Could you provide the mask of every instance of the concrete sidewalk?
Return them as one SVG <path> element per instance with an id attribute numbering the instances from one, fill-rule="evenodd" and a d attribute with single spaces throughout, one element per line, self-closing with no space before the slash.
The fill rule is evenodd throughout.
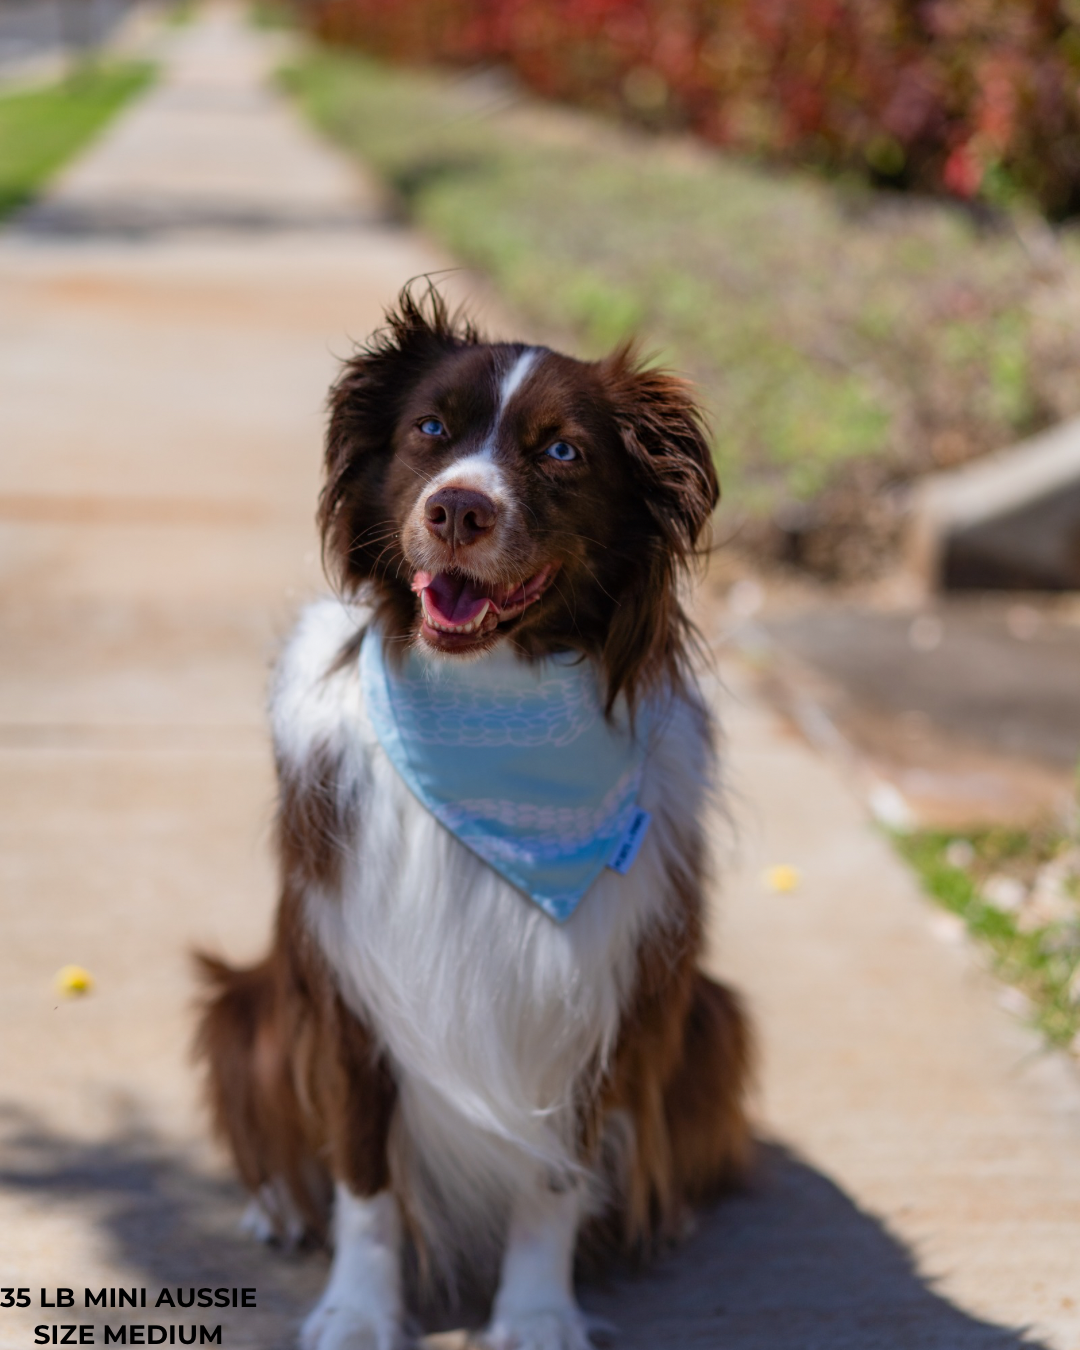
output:
<path id="1" fill-rule="evenodd" d="M 285 1348 L 326 1270 L 322 1257 L 286 1258 L 251 1245 L 234 1231 L 242 1199 L 206 1138 L 187 1055 L 192 989 L 185 953 L 196 942 L 244 959 L 263 943 L 274 899 L 266 839 L 273 789 L 261 707 L 268 663 L 299 602 L 321 587 L 313 523 L 324 391 L 352 338 L 366 335 L 404 279 L 447 263 L 417 238 L 385 223 L 377 192 L 305 132 L 264 81 L 272 49 L 223 9 L 175 35 L 164 79 L 38 207 L 0 237 L 0 869 L 5 941 L 0 949 L 0 1103 L 6 1140 L 0 1160 L 0 1270 L 4 1286 L 53 1287 L 255 1285 L 258 1310 L 223 1313 L 224 1345 Z M 1073 1071 L 1010 1020 L 954 931 L 926 906 L 847 786 L 757 704 L 737 663 L 724 659 L 723 707 L 742 849 L 716 919 L 716 965 L 748 993 L 763 1044 L 761 1116 L 770 1145 L 756 1187 L 704 1217 L 694 1237 L 647 1272 L 584 1289 L 585 1305 L 619 1325 L 621 1347 L 714 1346 L 735 1350 L 1020 1347 L 1020 1327 L 1056 1350 L 1080 1348 L 1080 1091 Z M 34 1309 L 0 1309 L 0 1348 L 33 1344 L 32 1326 L 62 1318 Z M 67 961 L 86 965 L 98 981 L 92 997 L 67 1003 L 52 995 L 52 974 Z M 804 885 L 785 897 L 765 893 L 757 877 L 773 861 L 799 865 Z"/>

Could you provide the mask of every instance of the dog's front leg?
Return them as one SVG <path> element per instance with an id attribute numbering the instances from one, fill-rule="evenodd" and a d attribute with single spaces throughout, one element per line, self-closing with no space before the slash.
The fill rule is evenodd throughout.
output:
<path id="1" fill-rule="evenodd" d="M 387 1189 L 368 1199 L 356 1197 L 340 1181 L 336 1187 L 333 1225 L 334 1252 L 329 1281 L 318 1304 L 304 1322 L 301 1334 L 302 1350 L 396 1350 L 401 1341 L 402 1307 L 400 1258 L 401 1224 L 396 1198 Z"/>
<path id="2" fill-rule="evenodd" d="M 514 1206 L 491 1321 L 485 1335 L 485 1344 L 493 1350 L 587 1350 L 590 1346 L 585 1321 L 573 1295 L 573 1258 L 581 1212 L 581 1186 L 572 1184 L 556 1190 L 546 1178 L 538 1178 L 534 1186 L 520 1195 Z"/>

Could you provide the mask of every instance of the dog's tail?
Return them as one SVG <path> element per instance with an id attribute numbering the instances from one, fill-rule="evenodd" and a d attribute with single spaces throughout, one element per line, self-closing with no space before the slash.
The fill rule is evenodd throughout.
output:
<path id="1" fill-rule="evenodd" d="M 215 1131 L 230 1149 L 241 1178 L 261 1208 L 273 1236 L 290 1244 L 305 1238 L 325 1240 L 332 1190 L 328 1172 L 308 1134 L 296 1076 L 291 1032 L 273 957 L 247 968 L 236 968 L 215 957 L 198 952 L 195 959 L 204 994 L 193 1053 L 205 1066 L 207 1094 Z"/>

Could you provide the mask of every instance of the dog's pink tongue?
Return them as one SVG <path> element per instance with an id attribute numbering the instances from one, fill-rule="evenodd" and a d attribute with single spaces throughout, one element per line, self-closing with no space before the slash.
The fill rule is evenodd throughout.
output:
<path id="1" fill-rule="evenodd" d="M 425 572 L 418 572 L 413 581 L 413 589 L 421 593 L 425 607 L 434 618 L 443 623 L 461 625 L 471 622 L 491 600 L 491 596 L 482 589 L 481 584 L 464 576 L 441 573 L 432 575 Z"/>

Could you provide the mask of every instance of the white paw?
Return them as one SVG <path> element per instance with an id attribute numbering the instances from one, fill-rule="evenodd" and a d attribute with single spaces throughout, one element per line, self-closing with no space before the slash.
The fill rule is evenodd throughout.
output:
<path id="1" fill-rule="evenodd" d="M 262 1243 L 269 1245 L 275 1241 L 277 1235 L 273 1222 L 257 1199 L 252 1199 L 246 1207 L 238 1225 L 240 1232 Z"/>
<path id="2" fill-rule="evenodd" d="M 578 1308 L 570 1306 L 552 1310 L 498 1312 L 484 1334 L 482 1344 L 489 1350 L 595 1350 L 589 1337 L 586 1320 Z"/>
<path id="3" fill-rule="evenodd" d="M 288 1251 L 297 1248 L 306 1236 L 304 1221 L 284 1186 L 279 1183 L 269 1183 L 261 1186 L 258 1194 L 252 1197 L 239 1222 L 240 1231 L 260 1242 L 269 1245 L 283 1245 Z"/>
<path id="4" fill-rule="evenodd" d="M 323 1299 L 302 1324 L 300 1338 L 301 1350 L 398 1350 L 402 1343 L 397 1320 L 384 1309 L 371 1309 Z"/>

